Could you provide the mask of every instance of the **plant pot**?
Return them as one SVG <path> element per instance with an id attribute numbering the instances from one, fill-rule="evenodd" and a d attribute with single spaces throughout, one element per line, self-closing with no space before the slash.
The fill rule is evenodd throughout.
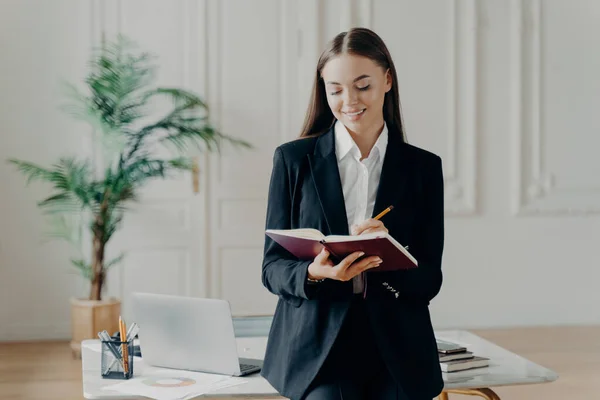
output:
<path id="1" fill-rule="evenodd" d="M 72 333 L 71 348 L 74 357 L 79 358 L 81 355 L 81 341 L 88 339 L 98 339 L 98 332 L 105 330 L 111 335 L 119 330 L 119 318 L 121 311 L 121 301 L 115 298 L 98 301 L 83 299 L 71 298 L 71 329 Z"/>

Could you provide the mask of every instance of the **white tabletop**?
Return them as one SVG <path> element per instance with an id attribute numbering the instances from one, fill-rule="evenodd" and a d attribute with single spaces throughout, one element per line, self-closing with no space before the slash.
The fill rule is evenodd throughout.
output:
<path id="1" fill-rule="evenodd" d="M 516 354 L 510 352 L 467 331 L 436 331 L 436 337 L 464 345 L 476 355 L 490 358 L 490 367 L 443 374 L 446 389 L 487 388 L 491 387 L 549 382 L 556 380 L 558 376 L 555 372 L 534 363 Z M 90 399 L 109 399 L 132 398 L 113 391 L 102 390 L 102 387 L 114 384 L 114 380 L 102 379 L 100 375 L 100 342 L 96 340 L 83 341 L 82 348 L 83 389 L 85 398 Z M 278 397 L 277 391 L 259 374 L 253 374 L 242 378 L 248 383 L 219 390 L 203 397 Z M 237 338 L 239 356 L 243 358 L 264 359 L 267 337 L 262 337 Z M 134 363 L 134 376 L 143 376 L 145 366 L 141 358 L 135 358 Z"/>
<path id="2" fill-rule="evenodd" d="M 483 388 L 524 384 L 551 382 L 557 379 L 558 375 L 553 371 L 532 362 L 518 355 L 500 347 L 478 336 L 467 331 L 436 331 L 436 338 L 460 344 L 468 348 L 475 355 L 490 358 L 490 367 L 443 374 L 443 378 L 445 383 L 444 388 L 449 389 Z"/>
<path id="3" fill-rule="evenodd" d="M 87 340 L 82 342 L 82 356 L 83 390 L 85 399 L 132 399 L 141 397 L 127 396 L 115 391 L 105 390 L 101 388 L 120 382 L 119 380 L 103 379 L 100 373 L 100 340 Z M 241 397 L 280 397 L 276 391 L 259 373 L 255 373 L 241 378 L 248 382 L 243 384 L 219 390 L 198 398 Z M 243 358 L 264 359 L 267 337 L 257 337 L 253 338 L 237 338 L 239 356 Z M 134 377 L 143 376 L 146 366 L 141 358 L 135 357 L 134 362 Z"/>

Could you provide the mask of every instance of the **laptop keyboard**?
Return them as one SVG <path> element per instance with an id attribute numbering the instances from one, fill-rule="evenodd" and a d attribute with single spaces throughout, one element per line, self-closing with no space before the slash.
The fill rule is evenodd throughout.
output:
<path id="1" fill-rule="evenodd" d="M 240 368 L 241 372 L 245 372 L 256 368 L 256 366 L 251 364 L 244 364 L 240 363 Z"/>

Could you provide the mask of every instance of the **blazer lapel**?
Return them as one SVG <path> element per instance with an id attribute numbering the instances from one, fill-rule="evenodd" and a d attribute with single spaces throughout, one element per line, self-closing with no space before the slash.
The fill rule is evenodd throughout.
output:
<path id="1" fill-rule="evenodd" d="M 320 136 L 317 140 L 313 154 L 308 155 L 310 169 L 320 205 L 329 230 L 328 234 L 348 235 L 349 231 L 344 199 L 336 155 L 334 131 L 332 127 L 327 133 Z M 408 174 L 406 173 L 409 163 L 405 149 L 406 145 L 393 135 L 389 136 L 388 143 L 372 216 L 372 218 L 389 206 L 401 207 L 402 199 L 405 194 Z"/>
<path id="2" fill-rule="evenodd" d="M 346 210 L 335 149 L 335 140 L 333 127 L 329 131 L 321 135 L 317 140 L 313 154 L 308 155 L 310 169 L 321 208 L 324 215 L 329 232 L 324 234 L 328 235 L 332 234 L 345 235 L 349 234 Z"/>
<path id="3" fill-rule="evenodd" d="M 387 146 L 375 203 L 372 216 L 372 218 L 391 205 L 398 207 L 402 206 L 401 201 L 406 189 L 407 184 L 406 180 L 408 175 L 406 171 L 409 161 L 406 156 L 405 147 L 406 145 L 393 135 L 390 135 Z"/>

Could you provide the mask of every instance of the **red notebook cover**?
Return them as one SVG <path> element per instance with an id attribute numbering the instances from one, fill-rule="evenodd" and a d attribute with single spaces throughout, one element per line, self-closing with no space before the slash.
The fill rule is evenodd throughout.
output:
<path id="1" fill-rule="evenodd" d="M 356 236 L 333 236 L 325 237 L 318 230 L 310 229 L 299 229 L 295 230 L 267 230 L 266 234 L 283 247 L 301 260 L 312 260 L 325 246 L 330 253 L 334 262 L 338 262 L 348 255 L 356 251 L 363 251 L 366 256 L 378 256 L 383 260 L 380 266 L 369 271 L 380 272 L 410 269 L 418 266 L 417 260 L 402 246 L 388 234 L 378 232 Z"/>

